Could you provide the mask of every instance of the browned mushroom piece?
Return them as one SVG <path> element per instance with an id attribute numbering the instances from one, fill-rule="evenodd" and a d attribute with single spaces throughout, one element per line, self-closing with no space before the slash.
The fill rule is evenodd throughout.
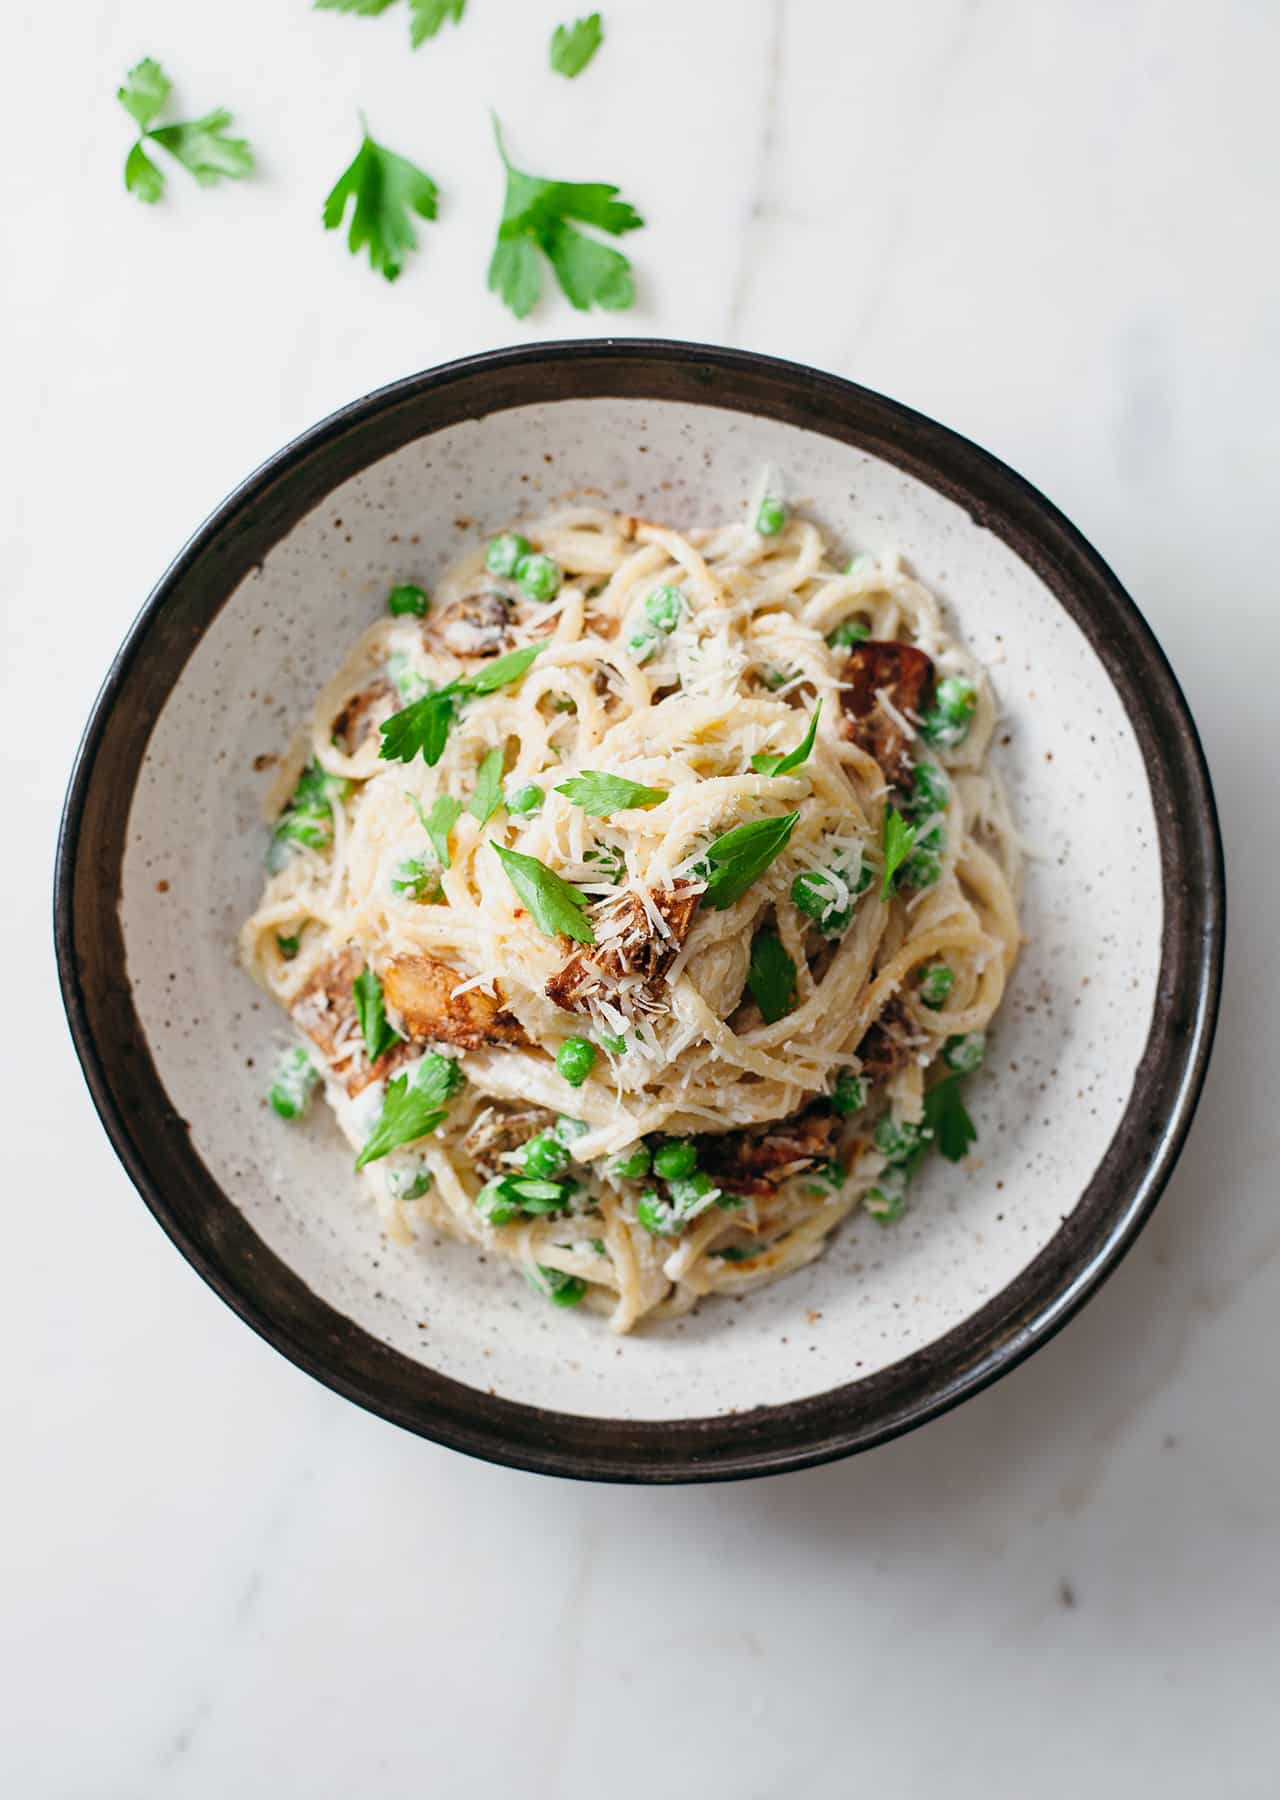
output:
<path id="1" fill-rule="evenodd" d="M 333 722 L 333 737 L 346 755 L 353 755 L 360 747 L 396 709 L 399 704 L 395 690 L 389 681 L 379 678 L 349 699 Z"/>
<path id="2" fill-rule="evenodd" d="M 891 999 L 856 1047 L 861 1063 L 861 1072 L 871 1083 L 876 1084 L 887 1080 L 910 1063 L 925 1040 L 914 1028 L 901 1000 Z"/>
<path id="3" fill-rule="evenodd" d="M 513 603 L 500 593 L 489 591 L 466 596 L 428 618 L 423 632 L 429 648 L 442 647 L 460 659 L 492 658 L 512 648 Z"/>
<path id="4" fill-rule="evenodd" d="M 455 992 L 465 979 L 451 966 L 421 953 L 393 957 L 381 972 L 385 1003 L 399 1018 L 404 1036 L 414 1040 L 444 1042 L 469 1050 L 492 1044 L 523 1044 L 529 1042 L 519 1022 L 505 1010 L 502 1001 L 476 987 L 460 993 Z"/>
<path id="5" fill-rule="evenodd" d="M 462 1146 L 480 1173 L 487 1178 L 511 1168 L 500 1160 L 542 1130 L 554 1125 L 555 1115 L 546 1108 L 535 1106 L 517 1106 L 496 1102 L 484 1109 L 471 1124 L 462 1141 Z"/>
<path id="6" fill-rule="evenodd" d="M 656 928 L 640 896 L 629 891 L 595 917 L 596 944 L 576 950 L 547 983 L 545 991 L 554 1002 L 566 1010 L 587 1012 L 592 998 L 612 999 L 624 985 L 653 1002 L 691 927 L 701 891 L 694 882 L 677 882 L 672 887 L 651 892 L 649 900 L 668 928 L 665 933 Z"/>
<path id="7" fill-rule="evenodd" d="M 698 1139 L 700 1165 L 726 1193 L 767 1198 L 785 1180 L 830 1159 L 836 1120 L 829 1111 L 813 1109 L 794 1118 L 765 1127 L 708 1136 Z"/>
<path id="8" fill-rule="evenodd" d="M 410 1047 L 399 1042 L 370 1065 L 357 1018 L 353 986 L 364 965 L 364 957 L 353 947 L 335 955 L 318 968 L 292 1002 L 289 1013 L 294 1022 L 319 1048 L 333 1075 L 353 1097 L 375 1080 L 385 1078 L 406 1059 Z"/>
<path id="9" fill-rule="evenodd" d="M 842 679 L 841 702 L 847 716 L 846 727 L 849 737 L 877 762 L 891 786 L 910 782 L 911 761 L 910 738 L 896 714 L 912 723 L 931 702 L 935 667 L 927 654 L 915 646 L 901 642 L 869 640 L 852 647 Z"/>

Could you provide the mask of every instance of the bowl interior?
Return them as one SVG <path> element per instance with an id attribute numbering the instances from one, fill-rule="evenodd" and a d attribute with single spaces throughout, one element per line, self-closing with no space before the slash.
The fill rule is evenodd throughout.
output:
<path id="1" fill-rule="evenodd" d="M 954 501 L 897 466 L 820 432 L 707 404 L 601 397 L 544 401 L 469 419 L 408 443 L 333 489 L 240 583 L 194 647 L 152 732 L 131 804 L 119 910 L 134 1003 L 166 1092 L 207 1169 L 261 1239 L 325 1302 L 412 1361 L 484 1392 L 573 1414 L 639 1421 L 688 1419 L 796 1400 L 866 1377 L 928 1346 L 972 1316 L 1048 1246 L 1092 1177 L 1120 1124 L 1152 1023 L 1161 955 L 1162 864 L 1144 758 L 1121 698 L 1087 638 L 1031 566 Z M 283 1021 L 235 963 L 234 937 L 262 882 L 264 762 L 284 748 L 319 688 L 398 579 L 431 582 L 475 538 L 564 498 L 580 497 L 684 525 L 715 522 L 744 508 L 765 464 L 778 472 L 787 494 L 847 551 L 896 547 L 948 608 L 953 625 L 991 669 L 1006 719 L 996 752 L 1029 853 L 1024 900 L 1026 948 L 998 1021 L 986 1070 L 970 1084 L 979 1146 L 961 1169 L 933 1158 L 905 1220 L 890 1230 L 854 1217 L 814 1266 L 740 1302 L 705 1302 L 695 1315 L 618 1341 L 600 1319 L 551 1309 L 506 1268 L 434 1239 L 406 1249 L 383 1240 L 337 1132 L 320 1109 L 304 1127 L 284 1127 L 262 1099 Z"/>

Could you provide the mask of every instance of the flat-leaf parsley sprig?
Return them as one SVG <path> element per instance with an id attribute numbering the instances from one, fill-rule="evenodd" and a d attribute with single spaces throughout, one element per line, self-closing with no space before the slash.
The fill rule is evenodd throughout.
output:
<path id="1" fill-rule="evenodd" d="M 562 24 L 556 27 L 549 46 L 549 63 L 552 71 L 571 79 L 583 71 L 592 59 L 603 41 L 604 31 L 600 12 L 577 19 L 572 25 Z"/>
<path id="2" fill-rule="evenodd" d="M 549 937 L 564 936 L 581 943 L 594 944 L 596 939 L 591 925 L 584 915 L 589 902 L 586 895 L 538 859 L 509 849 L 491 841 L 491 847 L 538 928 Z"/>
<path id="3" fill-rule="evenodd" d="M 466 0 L 410 0 L 410 44 L 415 49 L 438 33 L 447 19 L 461 24 L 466 6 Z M 364 17 L 378 17 L 393 4 L 395 0 L 315 0 L 315 10 L 328 10 Z"/>
<path id="4" fill-rule="evenodd" d="M 359 149 L 324 201 L 323 222 L 326 230 L 341 227 L 349 200 L 354 200 L 347 246 L 354 255 L 367 248 L 371 268 L 391 282 L 400 275 L 406 255 L 417 247 L 414 214 L 429 221 L 437 218 L 438 188 L 430 176 L 409 161 L 374 141 L 362 116 L 363 138 Z"/>
<path id="5" fill-rule="evenodd" d="M 137 125 L 141 134 L 127 156 L 124 173 L 126 189 L 144 203 L 155 204 L 165 191 L 165 173 L 147 156 L 144 144 L 158 145 L 189 171 L 200 185 L 213 185 L 223 179 L 241 179 L 254 171 L 254 153 L 246 140 L 226 135 L 233 114 L 220 108 L 196 120 L 158 126 L 153 123 L 171 95 L 172 84 L 160 65 L 153 58 L 145 58 L 130 70 L 116 96 Z"/>
<path id="6" fill-rule="evenodd" d="M 420 752 L 428 766 L 439 761 L 458 710 L 465 701 L 490 694 L 502 686 L 521 678 L 547 643 L 545 639 L 503 655 L 474 676 L 450 682 L 395 713 L 381 727 L 381 759 L 411 762 Z"/>
<path id="7" fill-rule="evenodd" d="M 579 311 L 596 307 L 622 311 L 634 303 L 634 286 L 629 259 L 579 230 L 573 220 L 616 236 L 643 227 L 643 220 L 633 207 L 618 198 L 619 188 L 608 184 L 566 182 L 533 176 L 514 167 L 507 156 L 497 118 L 493 128 L 508 180 L 497 242 L 489 267 L 488 285 L 520 319 L 528 315 L 541 295 L 543 255 L 548 259 L 564 294 Z"/>

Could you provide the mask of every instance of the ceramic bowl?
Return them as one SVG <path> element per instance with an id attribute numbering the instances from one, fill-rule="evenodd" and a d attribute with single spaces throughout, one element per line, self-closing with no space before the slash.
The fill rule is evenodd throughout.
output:
<path id="1" fill-rule="evenodd" d="M 952 432 L 880 396 L 798 365 L 687 344 L 624 340 L 540 345 L 484 355 L 404 380 L 323 421 L 244 482 L 182 551 L 139 615 L 93 708 L 66 803 L 57 867 L 56 934 L 66 1006 L 87 1081 L 110 1138 L 147 1203 L 181 1251 L 242 1318 L 304 1369 L 368 1409 L 441 1442 L 505 1464 L 588 1478 L 667 1482 L 772 1473 L 863 1449 L 932 1417 L 1011 1367 L 1067 1320 L 1117 1263 L 1155 1204 L 1184 1139 L 1206 1067 L 1218 998 L 1224 907 L 1220 846 L 1209 780 L 1188 709 L 1153 635 L 1102 560 L 1052 505 L 1004 465 Z M 264 768 L 394 581 L 432 582 L 459 552 L 516 516 L 576 493 L 686 525 L 739 513 L 764 464 L 784 473 L 788 495 L 849 551 L 898 547 L 992 671 L 1005 718 L 996 750 L 1031 857 L 1025 893 L 1027 944 L 970 1101 L 981 1138 L 966 1165 L 933 1161 L 896 1229 L 854 1217 L 818 1262 L 771 1288 L 617 1340 L 598 1316 L 555 1308 L 471 1248 L 428 1241 L 407 1250 L 383 1240 L 324 1109 L 301 1130 L 282 1129 L 262 1098 L 282 1019 L 235 964 L 234 937 L 262 882 Z"/>

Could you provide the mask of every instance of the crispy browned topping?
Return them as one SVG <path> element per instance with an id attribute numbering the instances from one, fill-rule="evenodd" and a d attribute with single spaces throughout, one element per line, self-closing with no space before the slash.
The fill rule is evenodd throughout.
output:
<path id="1" fill-rule="evenodd" d="M 546 1108 L 511 1106 L 498 1102 L 486 1107 L 474 1121 L 463 1138 L 463 1148 L 486 1179 L 507 1167 L 500 1160 L 504 1154 L 516 1149 L 537 1133 L 553 1124 L 556 1116 Z"/>
<path id="2" fill-rule="evenodd" d="M 659 989 L 691 927 L 700 891 L 695 883 L 677 882 L 673 887 L 652 892 L 650 900 L 669 928 L 670 936 L 656 930 L 640 897 L 629 890 L 595 918 L 596 943 L 577 950 L 547 983 L 546 992 L 555 1003 L 567 1010 L 587 1011 L 592 997 L 611 998 L 625 980 L 651 1001 L 658 998 Z"/>
<path id="3" fill-rule="evenodd" d="M 832 1113 L 814 1110 L 768 1127 L 708 1136 L 699 1140 L 699 1159 L 709 1175 L 728 1193 L 769 1197 L 782 1181 L 813 1167 L 816 1163 L 829 1160 L 835 1123 Z"/>
<path id="4" fill-rule="evenodd" d="M 901 1001 L 891 998 L 858 1045 L 857 1053 L 861 1060 L 861 1073 L 874 1083 L 885 1081 L 909 1063 L 923 1040 L 913 1029 L 910 1019 Z"/>
<path id="5" fill-rule="evenodd" d="M 292 1002 L 289 1013 L 297 1026 L 317 1045 L 335 1076 L 353 1097 L 375 1080 L 387 1077 L 406 1057 L 409 1046 L 399 1043 L 383 1054 L 374 1065 L 369 1063 L 358 1024 L 352 985 L 364 966 L 364 957 L 352 947 L 332 957 L 317 969 Z"/>
<path id="6" fill-rule="evenodd" d="M 847 715 L 847 732 L 854 742 L 877 761 L 890 785 L 910 780 L 910 739 L 880 701 L 883 693 L 895 710 L 910 720 L 927 706 L 932 694 L 934 671 L 932 660 L 918 647 L 900 642 L 871 640 L 852 647 L 842 680 L 841 701 Z"/>
<path id="7" fill-rule="evenodd" d="M 429 616 L 423 632 L 429 648 L 442 647 L 459 658 L 468 659 L 493 657 L 512 648 L 513 605 L 501 593 L 483 592 L 462 598 L 437 614 Z"/>
<path id="8" fill-rule="evenodd" d="M 386 1005 L 401 1018 L 403 1034 L 412 1039 L 451 1043 L 465 1049 L 475 1049 L 487 1044 L 522 1044 L 528 1042 L 521 1026 L 504 1008 L 501 1001 L 474 987 L 459 995 L 455 991 L 463 979 L 453 967 L 421 953 L 393 957 L 381 972 Z"/>
<path id="9" fill-rule="evenodd" d="M 391 682 L 380 678 L 350 699 L 333 722 L 333 735 L 346 755 L 352 755 L 360 746 L 391 714 L 398 704 Z"/>

